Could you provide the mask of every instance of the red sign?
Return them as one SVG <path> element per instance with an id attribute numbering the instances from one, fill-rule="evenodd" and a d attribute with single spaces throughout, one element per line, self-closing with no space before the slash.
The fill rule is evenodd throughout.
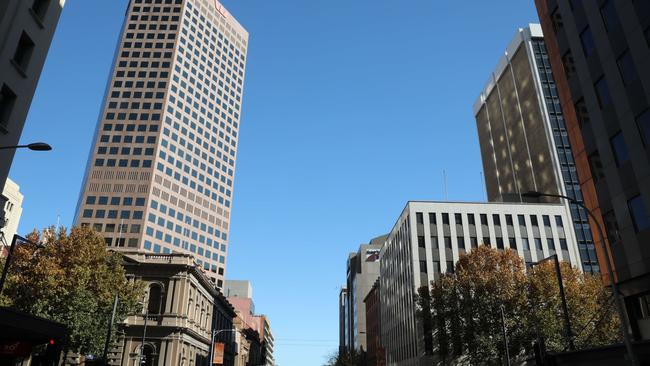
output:
<path id="1" fill-rule="evenodd" d="M 4 356 L 19 357 L 25 357 L 31 355 L 32 345 L 31 343 L 16 341 L 14 342 L 8 342 L 0 343 L 0 355 Z"/>
<path id="2" fill-rule="evenodd" d="M 224 361 L 225 343 L 216 343 L 214 344 L 213 353 L 213 359 L 212 364 L 215 365 L 221 365 L 225 362 Z"/>

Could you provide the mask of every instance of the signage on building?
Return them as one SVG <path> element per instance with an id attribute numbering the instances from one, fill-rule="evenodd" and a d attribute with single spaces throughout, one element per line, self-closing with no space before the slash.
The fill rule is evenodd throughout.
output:
<path id="1" fill-rule="evenodd" d="M 25 357 L 30 355 L 32 350 L 32 344 L 30 343 L 18 341 L 14 341 L 12 342 L 4 342 L 0 343 L 0 356 L 21 357 Z"/>
<path id="2" fill-rule="evenodd" d="M 380 251 L 380 249 L 368 249 L 366 252 L 366 262 L 375 262 L 379 261 Z"/>
<path id="3" fill-rule="evenodd" d="M 216 9 L 219 13 L 221 15 L 225 18 L 229 18 L 229 14 L 227 10 L 216 0 L 215 1 L 215 7 Z"/>
<path id="4" fill-rule="evenodd" d="M 224 343 L 216 343 L 214 344 L 213 353 L 213 359 L 212 364 L 215 365 L 223 365 L 224 361 L 225 345 Z"/>

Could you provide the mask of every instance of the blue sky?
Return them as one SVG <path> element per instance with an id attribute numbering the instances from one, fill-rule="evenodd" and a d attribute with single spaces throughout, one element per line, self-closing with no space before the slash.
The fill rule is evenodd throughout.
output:
<path id="1" fill-rule="evenodd" d="M 227 277 L 252 280 L 257 311 L 269 315 L 276 339 L 276 358 L 280 366 L 318 366 L 338 345 L 337 293 L 344 280 L 346 255 L 368 240 L 389 231 L 407 200 L 444 200 L 442 170 L 447 170 L 449 200 L 482 200 L 484 196 L 479 152 L 472 105 L 517 27 L 537 21 L 533 0 L 408 0 L 404 1 L 336 0 L 226 0 L 223 5 L 251 32 L 237 166 Z M 127 0 L 68 0 L 31 108 L 22 142 L 47 141 L 55 147 L 51 153 L 18 151 L 10 176 L 20 185 L 26 199 L 20 229 L 22 233 L 56 223 L 59 214 L 63 225 L 71 223 L 92 138 Z"/>

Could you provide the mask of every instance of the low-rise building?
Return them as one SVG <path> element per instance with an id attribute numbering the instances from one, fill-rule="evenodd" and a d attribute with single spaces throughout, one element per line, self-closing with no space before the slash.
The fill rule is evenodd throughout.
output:
<path id="1" fill-rule="evenodd" d="M 556 253 L 561 261 L 566 261 L 577 267 L 581 264 L 568 206 L 561 204 L 436 202 L 408 202 L 382 247 L 380 259 L 381 344 L 386 350 L 386 365 L 413 366 L 433 363 L 433 353 L 425 348 L 422 328 L 416 315 L 415 295 L 418 289 L 440 278 L 441 273 L 452 271 L 461 254 L 483 244 L 502 250 L 513 249 L 529 265 Z"/>
<path id="2" fill-rule="evenodd" d="M 139 280 L 145 283 L 146 288 L 142 312 L 128 317 L 119 327 L 119 337 L 109 357 L 109 365 L 203 365 L 208 363 L 212 347 L 212 341 L 224 344 L 223 365 L 234 365 L 236 348 L 235 339 L 233 332 L 233 319 L 236 315 L 235 310 L 211 280 L 206 275 L 191 255 L 178 253 L 168 254 L 155 254 L 125 251 L 121 253 L 124 259 L 123 265 L 129 278 L 134 281 Z"/>

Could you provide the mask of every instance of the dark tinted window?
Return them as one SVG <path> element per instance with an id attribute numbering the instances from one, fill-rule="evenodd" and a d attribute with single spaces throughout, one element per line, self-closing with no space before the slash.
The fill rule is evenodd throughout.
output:
<path id="1" fill-rule="evenodd" d="M 617 166 L 619 166 L 623 164 L 629 160 L 629 155 L 624 139 L 622 132 L 618 132 L 617 134 L 613 136 L 610 140 L 611 145 Z"/>

